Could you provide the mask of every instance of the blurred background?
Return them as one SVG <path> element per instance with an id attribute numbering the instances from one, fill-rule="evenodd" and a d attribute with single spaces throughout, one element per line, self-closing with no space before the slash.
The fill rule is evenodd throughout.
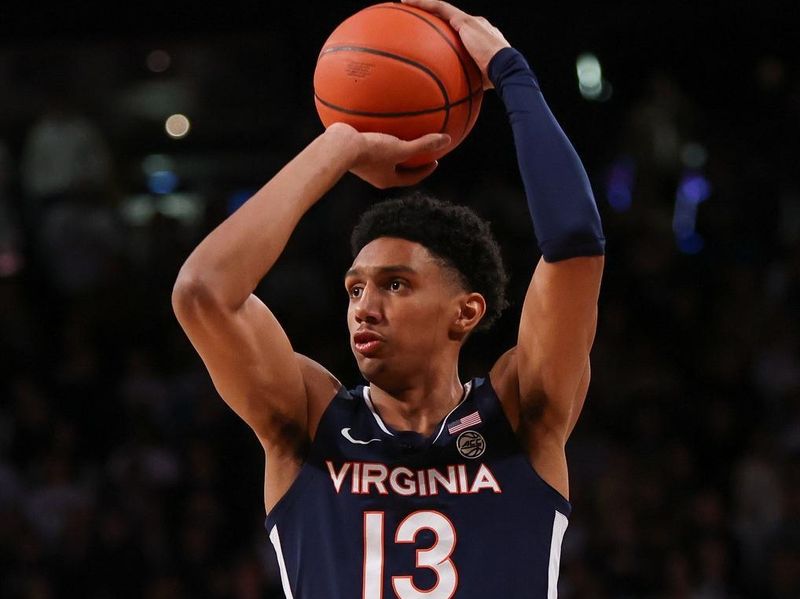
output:
<path id="1" fill-rule="evenodd" d="M 196 243 L 323 130 L 314 111 L 311 81 L 317 53 L 333 27 L 365 4 L 348 1 L 330 3 L 138 3 L 95 8 L 91 5 L 2 5 L 0 20 L 0 596 L 12 598 L 278 598 L 280 586 L 263 523 L 263 455 L 254 435 L 224 405 L 170 311 L 170 291 L 179 267 Z M 607 261 L 589 397 L 568 449 L 574 510 L 563 548 L 560 593 L 565 598 L 796 598 L 800 596 L 800 64 L 796 43 L 800 25 L 788 2 L 633 2 L 491 3 L 471 0 L 460 5 L 488 18 L 528 57 L 554 112 L 586 163 L 607 233 Z M 342 275 L 350 263 L 348 235 L 361 210 L 386 195 L 348 175 L 301 223 L 282 258 L 258 290 L 284 325 L 296 349 L 324 364 L 350 387 L 361 381 L 348 345 Z M 494 331 L 476 336 L 463 351 L 462 376 L 480 375 L 513 342 L 523 294 L 538 255 L 515 162 L 511 133 L 498 99 L 489 92 L 475 130 L 422 187 L 433 194 L 472 206 L 493 224 L 512 274 L 511 306 Z"/>

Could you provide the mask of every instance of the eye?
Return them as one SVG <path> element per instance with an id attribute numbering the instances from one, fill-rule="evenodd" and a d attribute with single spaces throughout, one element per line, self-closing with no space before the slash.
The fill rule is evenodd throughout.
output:
<path id="1" fill-rule="evenodd" d="M 404 281 L 398 280 L 394 280 L 389 283 L 389 284 L 388 288 L 392 291 L 400 291 L 402 287 L 406 286 L 405 285 Z"/>
<path id="2" fill-rule="evenodd" d="M 349 290 L 349 296 L 352 298 L 357 298 L 361 296 L 361 294 L 363 287 L 360 285 L 353 285 Z"/>

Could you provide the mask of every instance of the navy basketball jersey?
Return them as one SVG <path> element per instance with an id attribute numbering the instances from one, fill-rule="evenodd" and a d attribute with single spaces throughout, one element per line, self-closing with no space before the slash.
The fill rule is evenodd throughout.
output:
<path id="1" fill-rule="evenodd" d="M 269 514 L 265 524 L 278 559 L 286 599 L 511 599 L 556 597 L 561 544 L 571 507 L 569 503 L 535 473 L 515 436 L 489 380 L 478 378 L 465 384 L 465 396 L 429 438 L 414 432 L 396 431 L 383 422 L 371 400 L 368 386 L 339 392 L 324 413 L 308 458 L 294 483 Z"/>

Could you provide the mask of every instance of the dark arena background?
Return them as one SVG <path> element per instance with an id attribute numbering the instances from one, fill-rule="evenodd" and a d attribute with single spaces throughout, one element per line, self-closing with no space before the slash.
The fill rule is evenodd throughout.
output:
<path id="1" fill-rule="evenodd" d="M 322 130 L 313 105 L 311 81 L 317 53 L 331 29 L 365 3 L 315 2 L 186 2 L 40 5 L 4 2 L 0 10 L 0 596 L 11 598 L 278 598 L 281 589 L 263 522 L 263 453 L 254 435 L 223 404 L 171 312 L 170 294 L 179 266 L 197 242 Z M 797 40 L 800 25 L 793 2 L 726 2 L 470 2 L 460 7 L 490 19 L 530 60 L 550 105 L 585 162 L 604 221 L 608 252 L 587 406 L 568 446 L 573 510 L 562 553 L 561 598 L 800 598 L 800 63 Z M 301 223 L 281 260 L 259 288 L 299 351 L 319 361 L 350 386 L 360 382 L 348 345 L 342 275 L 350 263 L 348 234 L 360 211 L 386 195 L 349 174 Z M 525 286 L 538 257 L 505 114 L 491 91 L 473 133 L 422 187 L 473 208 L 493 223 L 512 273 L 510 308 L 493 332 L 477 335 L 465 347 L 461 377 L 481 374 L 513 341 Z"/>

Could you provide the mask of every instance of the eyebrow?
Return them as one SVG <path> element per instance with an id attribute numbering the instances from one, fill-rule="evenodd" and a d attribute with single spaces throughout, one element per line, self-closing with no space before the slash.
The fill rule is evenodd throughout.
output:
<path id="1" fill-rule="evenodd" d="M 367 270 L 374 270 L 376 274 L 397 273 L 417 274 L 417 271 L 406 265 L 388 265 Z M 345 278 L 352 276 L 359 276 L 365 272 L 357 268 L 351 268 L 344 275 Z"/>

